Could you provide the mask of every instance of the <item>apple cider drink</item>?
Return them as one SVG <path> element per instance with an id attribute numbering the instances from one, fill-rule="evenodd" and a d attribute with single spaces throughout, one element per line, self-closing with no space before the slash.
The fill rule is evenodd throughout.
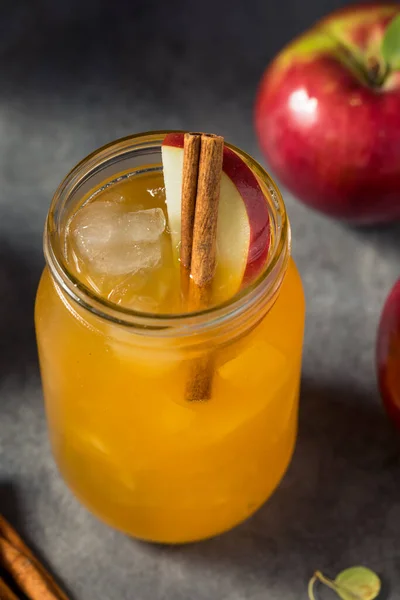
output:
<path id="1" fill-rule="evenodd" d="M 304 320 L 304 299 L 300 277 L 290 254 L 290 229 L 282 199 L 272 180 L 254 160 L 229 144 L 221 146 L 221 166 L 208 173 L 203 158 L 204 136 L 200 136 L 198 164 L 189 172 L 186 139 L 182 133 L 158 133 L 131 136 L 102 148 L 77 165 L 57 190 L 48 216 L 44 239 L 46 266 L 38 290 L 35 316 L 42 378 L 52 449 L 61 473 L 74 493 L 92 512 L 111 525 L 131 535 L 156 542 L 177 543 L 198 540 L 225 531 L 247 518 L 269 497 L 281 479 L 290 460 L 295 442 Z M 209 212 L 200 213 L 202 190 L 209 190 L 211 176 L 218 174 L 215 232 L 208 227 Z M 194 229 L 188 238 L 185 227 L 185 185 L 196 180 L 193 214 L 186 220 Z M 183 282 L 187 270 L 183 250 L 189 243 L 189 287 L 201 292 L 202 302 L 193 304 Z M 212 280 L 195 281 L 205 265 L 212 270 Z M 199 234 L 201 217 L 205 218 L 209 246 Z"/>

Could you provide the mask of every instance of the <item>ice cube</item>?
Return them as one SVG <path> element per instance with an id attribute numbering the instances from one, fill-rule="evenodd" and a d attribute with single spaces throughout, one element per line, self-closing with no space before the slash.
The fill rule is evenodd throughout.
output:
<path id="1" fill-rule="evenodd" d="M 147 210 L 125 213 L 120 218 L 120 226 L 119 230 L 120 242 L 129 243 L 132 241 L 139 242 L 156 242 L 165 229 L 166 222 L 163 211 L 159 208 L 153 208 Z"/>
<path id="2" fill-rule="evenodd" d="M 159 208 L 129 212 L 123 211 L 123 206 L 110 202 L 94 202 L 83 207 L 76 215 L 71 223 L 70 232 L 83 261 L 88 261 L 92 270 L 98 273 L 117 276 L 135 272 L 139 270 L 153 268 L 159 264 L 162 253 L 160 237 L 165 229 L 165 218 L 163 212 Z"/>
<path id="3" fill-rule="evenodd" d="M 87 205 L 77 213 L 72 222 L 72 234 L 78 249 L 82 255 L 89 259 L 94 258 L 101 252 L 111 239 L 114 228 L 113 221 L 109 216 L 115 214 L 114 205 L 110 202 L 96 203 Z"/>
<path id="4" fill-rule="evenodd" d="M 161 245 L 157 242 L 151 243 L 140 243 L 115 245 L 106 248 L 106 250 L 92 262 L 92 265 L 98 272 L 111 275 L 123 275 L 129 273 L 134 273 L 142 269 L 150 269 L 155 267 L 161 262 Z"/>

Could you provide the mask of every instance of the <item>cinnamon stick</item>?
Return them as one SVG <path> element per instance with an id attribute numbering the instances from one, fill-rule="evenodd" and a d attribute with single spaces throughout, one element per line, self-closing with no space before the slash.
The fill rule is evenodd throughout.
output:
<path id="1" fill-rule="evenodd" d="M 199 309 L 207 307 L 210 299 L 211 285 L 215 272 L 217 253 L 217 230 L 219 195 L 221 183 L 222 165 L 222 156 L 224 148 L 224 140 L 221 136 L 202 134 L 201 139 L 200 157 L 193 236 L 191 271 L 191 281 L 190 292 L 192 308 Z"/>
<path id="2" fill-rule="evenodd" d="M 0 562 L 7 570 L 27 596 L 33 600 L 68 600 L 67 596 L 59 587 L 52 577 L 34 555 L 16 531 L 6 520 L 1 514 L 0 517 Z"/>
<path id="3" fill-rule="evenodd" d="M 207 307 L 210 301 L 212 284 L 216 266 L 216 239 L 218 212 L 224 141 L 222 137 L 208 134 L 202 134 L 198 172 L 197 191 L 195 205 L 195 211 L 191 260 L 191 275 L 189 287 L 189 305 L 191 310 L 200 310 Z M 186 399 L 190 401 L 208 400 L 211 396 L 213 372 L 213 360 L 212 355 L 207 355 L 197 359 L 190 364 L 189 375 L 185 393 Z"/>
<path id="4" fill-rule="evenodd" d="M 18 600 L 17 596 L 14 593 L 8 586 L 0 576 L 0 600 Z"/>
<path id="5" fill-rule="evenodd" d="M 201 134 L 193 133 L 185 133 L 184 140 L 183 176 L 182 181 L 181 212 L 181 245 L 180 250 L 181 272 L 181 288 L 184 299 L 187 299 L 189 288 L 190 274 L 192 255 L 193 232 L 194 226 L 195 210 L 197 190 L 200 153 Z"/>
<path id="6" fill-rule="evenodd" d="M 0 536 L 0 562 L 9 572 L 22 591 L 32 600 L 54 600 L 58 597 L 54 593 L 48 581 L 45 579 L 32 561 L 13 546 L 4 538 Z"/>

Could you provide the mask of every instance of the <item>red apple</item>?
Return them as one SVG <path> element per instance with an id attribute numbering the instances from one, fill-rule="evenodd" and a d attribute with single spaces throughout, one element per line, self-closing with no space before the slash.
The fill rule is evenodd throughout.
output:
<path id="1" fill-rule="evenodd" d="M 259 88 L 255 109 L 255 124 L 261 147 L 272 169 L 290 191 L 308 205 L 334 217 L 356 223 L 371 223 L 389 221 L 400 217 L 400 4 L 390 2 L 381 4 L 360 4 L 335 12 L 292 43 L 279 54 L 264 75 Z"/>
<path id="2" fill-rule="evenodd" d="M 377 357 L 378 377 L 381 394 L 385 406 L 389 414 L 393 419 L 396 424 L 400 427 L 400 278 L 393 288 L 386 301 L 381 318 L 378 331 L 377 348 Z"/>
<path id="3" fill-rule="evenodd" d="M 238 291 L 243 284 L 256 277 L 265 265 L 268 253 L 270 238 L 269 214 L 267 200 L 256 177 L 250 168 L 234 150 L 225 145 L 223 155 L 223 169 L 221 181 L 217 233 L 217 266 L 215 276 L 215 289 L 221 289 L 224 299 Z M 166 135 L 162 147 L 162 155 L 169 226 L 175 248 L 179 246 L 181 230 L 181 199 L 184 133 L 171 133 Z"/>

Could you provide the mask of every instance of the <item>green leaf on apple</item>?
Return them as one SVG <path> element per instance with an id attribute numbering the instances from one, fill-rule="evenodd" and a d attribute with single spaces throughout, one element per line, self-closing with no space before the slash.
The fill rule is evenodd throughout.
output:
<path id="1" fill-rule="evenodd" d="M 346 569 L 338 574 L 335 580 L 331 580 L 317 570 L 309 582 L 308 590 L 309 600 L 316 600 L 314 593 L 314 584 L 318 581 L 332 590 L 343 600 L 375 600 L 379 594 L 381 589 L 381 581 L 377 574 L 365 567 L 361 566 L 357 566 Z"/>
<path id="2" fill-rule="evenodd" d="M 387 28 L 383 37 L 381 50 L 383 58 L 392 70 L 400 70 L 400 14 L 392 19 Z"/>

